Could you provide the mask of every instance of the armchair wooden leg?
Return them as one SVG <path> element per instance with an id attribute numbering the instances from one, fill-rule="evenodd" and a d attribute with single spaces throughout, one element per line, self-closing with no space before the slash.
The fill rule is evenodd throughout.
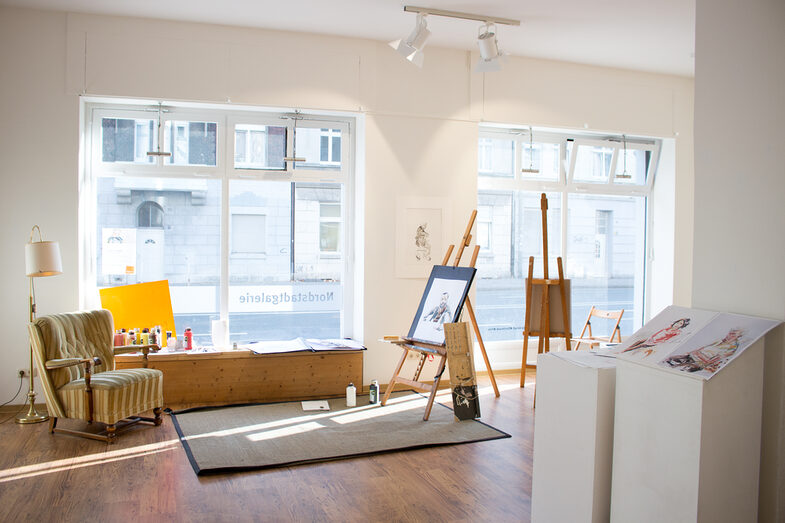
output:
<path id="1" fill-rule="evenodd" d="M 49 420 L 49 429 L 50 433 L 54 433 L 57 422 L 57 418 L 53 416 L 51 416 Z"/>
<path id="2" fill-rule="evenodd" d="M 117 435 L 116 434 L 116 426 L 117 425 L 113 424 L 111 425 L 107 425 L 106 428 L 107 437 L 107 441 L 110 445 L 116 442 Z"/>
<path id="3" fill-rule="evenodd" d="M 157 407 L 153 409 L 154 417 L 154 425 L 159 427 L 162 423 L 162 419 L 161 415 L 163 410 L 159 407 Z"/>

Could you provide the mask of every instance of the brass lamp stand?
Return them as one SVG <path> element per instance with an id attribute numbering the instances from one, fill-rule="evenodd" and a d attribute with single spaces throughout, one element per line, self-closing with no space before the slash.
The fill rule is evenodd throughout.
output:
<path id="1" fill-rule="evenodd" d="M 25 247 L 25 256 L 26 274 L 30 280 L 29 305 L 29 320 L 32 324 L 35 319 L 36 308 L 33 278 L 58 275 L 62 273 L 62 265 L 58 242 L 43 241 L 39 227 L 35 225 L 31 231 L 30 240 Z M 15 422 L 21 424 L 27 424 L 43 422 L 49 419 L 49 415 L 38 414 L 35 408 L 34 374 L 34 366 L 32 345 L 29 345 L 30 361 L 28 400 L 29 406 L 27 414 L 17 416 Z M 38 230 L 39 240 L 34 242 L 33 237 L 35 230 Z"/>

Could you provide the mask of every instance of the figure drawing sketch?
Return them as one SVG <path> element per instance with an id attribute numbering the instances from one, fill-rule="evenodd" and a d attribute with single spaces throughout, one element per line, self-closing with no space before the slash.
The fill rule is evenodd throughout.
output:
<path id="1" fill-rule="evenodd" d="M 415 256 L 418 261 L 431 261 L 431 247 L 430 234 L 427 229 L 429 224 L 426 222 L 418 225 L 415 234 Z"/>

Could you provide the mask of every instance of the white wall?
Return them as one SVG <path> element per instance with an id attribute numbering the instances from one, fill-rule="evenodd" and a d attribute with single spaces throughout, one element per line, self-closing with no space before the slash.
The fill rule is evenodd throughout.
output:
<path id="1" fill-rule="evenodd" d="M 782 159 L 782 144 L 785 140 L 785 59 L 785 3 L 780 0 L 697 0 L 695 104 L 695 235 L 692 302 L 697 307 L 750 314 L 785 320 L 785 242 L 782 237 L 785 232 L 785 164 Z M 785 521 L 785 375 L 785 328 L 779 327 L 765 338 L 765 352 L 763 442 L 761 456 L 760 521 Z"/>
<path id="2" fill-rule="evenodd" d="M 9 397 L 17 389 L 11 369 L 26 366 L 26 284 L 23 274 L 22 247 L 31 224 L 40 223 L 47 237 L 60 240 L 64 258 L 64 275 L 39 281 L 41 313 L 69 310 L 77 307 L 77 251 L 78 95 L 120 96 L 358 112 L 365 113 L 364 190 L 365 200 L 364 263 L 364 339 L 369 348 L 365 361 L 365 380 L 387 381 L 399 352 L 375 341 L 383 335 L 406 333 L 425 281 L 394 278 L 394 202 L 398 196 L 440 196 L 449 198 L 455 223 L 450 236 L 458 239 L 476 199 L 477 134 L 479 121 L 594 130 L 675 138 L 677 233 L 673 240 L 677 269 L 674 301 L 689 304 L 691 241 L 691 190 L 680 191 L 678 185 L 692 187 L 692 79 L 524 58 L 511 58 L 500 74 L 477 75 L 471 72 L 472 53 L 428 47 L 425 67 L 421 71 L 405 62 L 383 42 L 190 23 L 56 13 L 0 8 L 0 100 L 3 110 L 0 126 L 0 171 L 12 194 L 2 206 L 2 242 L 8 253 L 0 279 L 5 291 L 0 302 L 0 326 L 6 334 L 5 350 L 0 353 L 0 398 Z"/>

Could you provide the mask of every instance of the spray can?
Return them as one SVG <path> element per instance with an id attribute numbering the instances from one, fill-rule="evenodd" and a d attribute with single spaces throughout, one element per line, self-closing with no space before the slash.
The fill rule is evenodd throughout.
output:
<path id="1" fill-rule="evenodd" d="M 375 404 L 379 403 L 379 385 L 377 380 L 372 380 L 369 390 L 369 404 Z"/>
<path id="2" fill-rule="evenodd" d="M 193 334 L 191 330 L 191 328 L 186 328 L 184 334 L 184 340 L 185 344 L 184 349 L 187 350 L 191 350 L 193 347 Z"/>
<path id="3" fill-rule="evenodd" d="M 356 387 L 351 382 L 346 389 L 346 407 L 356 407 Z"/>

